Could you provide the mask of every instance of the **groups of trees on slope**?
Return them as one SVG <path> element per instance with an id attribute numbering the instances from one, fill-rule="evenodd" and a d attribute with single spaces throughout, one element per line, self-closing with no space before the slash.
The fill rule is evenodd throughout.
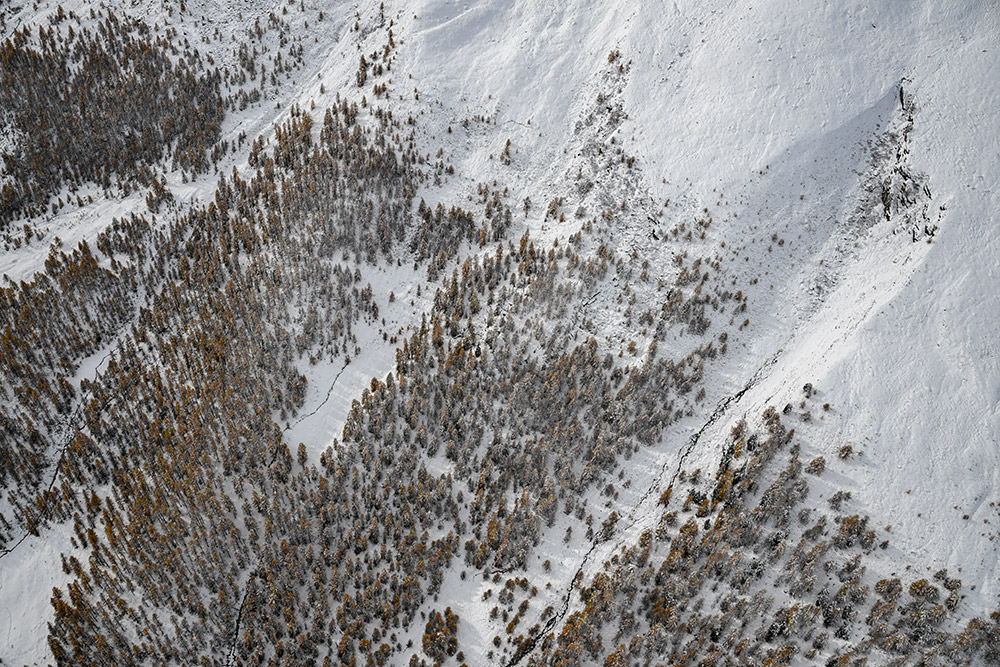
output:
<path id="1" fill-rule="evenodd" d="M 628 248 L 619 235 L 624 207 L 604 207 L 567 240 L 544 245 L 529 236 L 507 237 L 514 224 L 503 185 L 481 183 L 471 209 L 418 202 L 418 191 L 449 172 L 443 161 L 420 153 L 411 120 L 340 98 L 317 120 L 301 108 L 250 147 L 250 171 L 221 174 L 213 201 L 156 225 L 140 214 L 114 221 L 94 245 L 53 253 L 44 273 L 3 292 L 3 373 L 13 391 L 2 397 L 9 458 L 4 539 L 66 521 L 74 532 L 61 563 L 69 584 L 53 589 L 48 643 L 58 664 L 369 665 L 463 662 L 468 646 L 457 604 L 441 597 L 448 579 L 487 581 L 482 601 L 496 630 L 487 658 L 527 664 L 786 664 L 795 656 L 832 655 L 831 664 L 998 661 L 999 618 L 963 620 L 959 606 L 961 582 L 942 571 L 934 581 L 865 574 L 884 540 L 843 494 L 827 509 L 815 508 L 806 475 L 823 475 L 825 462 L 799 462 L 800 446 L 773 409 L 764 414 L 762 435 L 740 424 L 724 443 L 716 476 L 683 473 L 650 491 L 661 495 L 662 513 L 634 544 L 622 542 L 598 575 L 571 583 L 566 614 L 559 608 L 563 592 L 531 564 L 552 557 L 544 542 L 553 536 L 579 549 L 612 542 L 633 518 L 618 501 L 632 459 L 644 448 L 665 446 L 664 433 L 705 405 L 704 374 L 746 322 L 747 300 L 704 239 L 707 219 L 685 220 L 649 247 Z M 421 325 L 401 340 L 392 374 L 372 381 L 356 400 L 340 439 L 317 457 L 285 440 L 282 425 L 304 406 L 304 364 L 358 354 L 360 327 L 377 327 L 381 294 L 364 278 L 374 266 L 406 263 L 426 268 L 429 281 L 440 285 Z M 385 84 L 390 58 L 375 54 L 359 68 L 359 85 Z M 76 390 L 69 382 L 81 361 L 106 350 L 106 367 Z M 627 172 L 632 161 L 597 152 L 594 161 Z M 563 203 L 593 192 L 553 197 L 546 215 L 561 218 Z M 245 70 L 261 77 L 248 51 Z"/>

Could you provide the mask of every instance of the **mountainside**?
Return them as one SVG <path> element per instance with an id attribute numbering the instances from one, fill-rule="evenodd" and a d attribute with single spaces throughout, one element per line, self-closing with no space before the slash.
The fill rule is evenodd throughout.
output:
<path id="1" fill-rule="evenodd" d="M 997 193 L 999 14 L 990 3 L 853 3 L 801 8 L 782 3 L 391 2 L 336 6 L 298 1 L 140 0 L 125 4 L 11 1 L 0 13 L 0 665 L 1000 665 L 1000 396 Z"/>

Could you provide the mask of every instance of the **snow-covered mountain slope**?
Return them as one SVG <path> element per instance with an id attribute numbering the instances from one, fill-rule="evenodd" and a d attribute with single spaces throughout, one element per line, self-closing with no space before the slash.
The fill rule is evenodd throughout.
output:
<path id="1" fill-rule="evenodd" d="M 852 3 L 819 7 L 721 2 L 377 2 L 334 7 L 306 2 L 141 2 L 108 10 L 84 0 L 0 7 L 5 47 L 0 80 L 13 88 L 41 67 L 24 53 L 60 52 L 47 30 L 150 40 L 146 50 L 185 65 L 168 100 L 217 92 L 223 119 L 129 156 L 103 185 L 85 175 L 105 173 L 71 150 L 48 172 L 16 153 L 39 139 L 9 128 L 49 126 L 1 95 L 0 149 L 14 154 L 3 173 L 3 255 L 3 484 L 0 566 L 1 664 L 478 664 L 998 664 L 1000 393 L 996 234 L 1000 15 L 989 3 Z M 81 128 L 104 116 L 154 143 L 171 135 L 109 109 L 86 112 L 65 95 L 58 112 Z M 39 186 L 23 198 L 15 173 Z"/>
<path id="2" fill-rule="evenodd" d="M 588 3 L 487 3 L 465 6 L 436 1 L 417 10 L 417 68 L 427 91 L 464 109 L 495 109 L 495 130 L 476 144 L 462 171 L 490 174 L 491 167 L 526 188 L 556 182 L 575 172 L 574 159 L 583 148 L 578 125 L 591 111 L 597 94 L 619 99 L 628 117 L 612 134 L 637 161 L 645 190 L 655 202 L 670 198 L 695 208 L 707 204 L 715 217 L 712 232 L 731 246 L 768 244 L 772 232 L 788 240 L 792 254 L 733 253 L 739 272 L 758 281 L 752 301 L 761 305 L 743 361 L 745 380 L 756 361 L 778 352 L 778 361 L 743 400 L 742 412 L 753 414 L 776 402 L 794 401 L 806 381 L 822 387 L 835 412 L 825 418 L 827 437 L 865 451 L 865 464 L 851 473 L 869 512 L 891 524 L 903 552 L 977 573 L 976 600 L 988 606 L 996 600 L 996 477 L 1000 464 L 997 377 L 997 241 L 993 229 L 998 194 L 992 174 L 1000 136 L 996 110 L 997 12 L 971 3 L 944 3 L 790 7 L 783 3 L 673 3 L 671 7 L 617 6 L 613 11 Z M 932 195 L 923 199 L 929 224 L 940 227 L 931 244 L 913 243 L 903 221 L 859 220 L 855 209 L 900 162 L 870 166 L 869 159 L 892 163 L 894 155 L 871 157 L 872 148 L 900 111 L 902 95 L 913 112 L 913 129 L 902 145 L 904 168 L 924 175 Z M 609 82 L 597 76 L 610 50 L 629 63 L 627 77 Z M 518 151 L 510 171 L 483 157 L 498 152 L 506 135 Z"/>

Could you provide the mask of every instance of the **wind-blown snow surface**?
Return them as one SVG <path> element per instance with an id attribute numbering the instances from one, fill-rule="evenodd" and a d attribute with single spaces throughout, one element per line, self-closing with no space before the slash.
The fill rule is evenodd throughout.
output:
<path id="1" fill-rule="evenodd" d="M 780 360 L 740 406 L 747 413 L 795 399 L 806 381 L 821 387 L 835 412 L 825 419 L 841 441 L 865 452 L 852 483 L 877 522 L 892 524 L 896 547 L 940 567 L 959 568 L 977 585 L 969 604 L 993 606 L 998 596 L 997 515 L 989 505 L 1000 486 L 1000 288 L 996 156 L 1000 154 L 997 73 L 1000 69 L 1000 15 L 990 3 L 840 3 L 812 4 L 703 2 L 649 3 L 424 2 L 415 9 L 411 52 L 417 85 L 461 117 L 483 109 L 496 114 L 492 131 L 474 139 L 460 172 L 482 176 L 503 170 L 494 158 L 508 136 L 517 150 L 513 172 L 521 188 L 532 193 L 561 178 L 580 146 L 573 129 L 602 87 L 596 74 L 614 49 L 632 66 L 620 93 L 628 117 L 614 135 L 638 161 L 653 199 L 688 198 L 725 216 L 717 233 L 730 243 L 778 232 L 796 248 L 792 261 L 742 265 L 744 274 L 761 279 L 752 301 L 767 305 L 744 360 L 763 359 L 780 350 Z M 868 145 L 899 108 L 899 82 L 916 107 L 910 159 L 914 169 L 929 175 L 932 214 L 940 216 L 940 230 L 929 245 L 892 235 L 887 226 L 873 228 L 863 251 L 827 243 L 840 232 L 858 195 Z M 818 298 L 811 289 L 821 276 L 825 289 Z"/>
<path id="2" fill-rule="evenodd" d="M 995 501 L 1000 480 L 1000 325 L 997 158 L 1000 153 L 998 10 L 990 3 L 828 3 L 821 7 L 775 2 L 500 2 L 463 3 L 438 0 L 385 6 L 397 20 L 400 92 L 416 86 L 421 100 L 399 100 L 400 109 L 429 110 L 421 119 L 426 147 L 444 145 L 457 173 L 437 194 L 461 198 L 495 178 L 510 188 L 515 202 L 529 196 L 536 206 L 524 220 L 534 239 L 562 239 L 579 229 L 579 220 L 543 220 L 544 203 L 571 185 L 597 139 L 610 140 L 636 158 L 634 181 L 619 188 L 629 201 L 619 252 L 646 241 L 664 209 L 667 219 L 708 209 L 713 218 L 712 236 L 725 243 L 726 269 L 750 282 L 751 323 L 740 344 L 706 381 L 710 405 L 741 388 L 767 358 L 776 360 L 715 428 L 724 432 L 737 417 L 798 400 L 804 383 L 813 383 L 832 406 L 821 422 L 822 438 L 863 452 L 841 487 L 853 491 L 876 525 L 892 524 L 893 548 L 885 552 L 886 570 L 912 562 L 962 572 L 970 616 L 995 609 L 999 592 Z M 58 529 L 30 539 L 21 552 L 0 561 L 0 656 L 12 664 L 42 664 L 48 659 L 44 628 L 52 585 L 62 585 L 57 549 L 37 542 L 67 538 Z M 906 147 L 909 170 L 927 176 L 929 219 L 940 228 L 930 243 L 899 228 L 899 221 L 858 220 L 854 212 L 870 184 L 872 147 L 901 117 L 900 82 L 914 120 Z M 302 421 L 289 423 L 290 439 L 318 452 L 338 434 L 353 396 L 392 367 L 393 353 L 374 330 L 365 353 L 342 373 L 339 361 L 311 372 Z M 293 104 L 328 103 L 337 90 L 348 94 L 357 51 L 343 31 L 355 8 L 332 9 L 325 40 L 313 47 L 301 76 L 282 88 L 282 98 L 225 123 L 233 136 L 248 126 L 261 133 Z M 103 210 L 65 214 L 71 241 L 93 237 L 121 208 L 110 204 Z M 46 254 L 37 247 L 2 261 L 15 279 L 39 268 Z M 481 660 L 492 632 L 463 611 L 462 632 Z M 458 610 L 479 595 L 452 576 L 441 593 Z M 586 119 L 599 106 L 621 105 L 620 123 L 593 130 Z M 714 466 L 719 456 L 705 437 L 690 466 Z M 552 576 L 573 577 L 581 554 L 570 548 Z M 400 327 L 415 323 L 427 301 L 415 301 L 416 311 L 389 310 Z M 654 455 L 656 465 L 677 458 L 669 437 Z M 408 288 L 422 278 L 395 271 L 385 281 Z M 788 243 L 771 253 L 763 248 L 774 233 Z M 375 3 L 357 9 L 363 18 L 379 11 Z M 509 138 L 512 164 L 498 160 Z M 609 77 L 609 52 L 623 69 Z M 685 438 L 686 421 L 670 437 Z M 564 550 L 553 540 L 539 549 Z M 204 7 L 209 26 L 218 13 Z M 280 5 L 255 4 L 264 13 Z"/>

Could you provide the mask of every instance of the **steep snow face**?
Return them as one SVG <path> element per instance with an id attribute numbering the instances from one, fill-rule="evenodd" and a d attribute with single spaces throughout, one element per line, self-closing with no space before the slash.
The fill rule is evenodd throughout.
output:
<path id="1" fill-rule="evenodd" d="M 599 97 L 621 105 L 625 119 L 605 136 L 637 158 L 642 188 L 652 201 L 695 211 L 707 207 L 715 217 L 714 237 L 736 251 L 733 266 L 758 283 L 752 290 L 754 336 L 717 396 L 748 376 L 755 360 L 777 353 L 777 362 L 739 408 L 752 415 L 767 405 L 796 401 L 806 381 L 820 387 L 831 404 L 824 437 L 865 452 L 850 485 L 881 525 L 891 524 L 902 562 L 917 555 L 930 566 L 960 567 L 975 584 L 969 603 L 986 610 L 997 602 L 996 493 L 1000 471 L 1000 387 L 997 342 L 1000 337 L 997 261 L 995 157 L 1000 151 L 1000 117 L 995 110 L 998 14 L 974 3 L 855 3 L 809 7 L 783 3 L 677 2 L 664 6 L 647 3 L 427 2 L 415 6 L 405 58 L 419 90 L 442 104 L 436 125 L 455 127 L 459 172 L 479 181 L 495 178 L 533 197 L 561 194 L 576 172 L 574 160 L 587 145 L 587 117 Z M 912 203 L 883 219 L 858 219 L 861 203 L 882 211 L 881 189 L 901 167 L 920 181 Z M 601 76 L 613 51 L 624 72 L 617 79 Z M 781 253 L 763 251 L 773 233 L 789 241 Z M 516 155 L 508 168 L 497 159 L 509 138 Z M 529 216 L 532 235 L 560 234 Z M 489 120 L 463 132 L 457 124 L 480 114 Z"/>
<path id="2" fill-rule="evenodd" d="M 997 257 L 1000 249 L 995 231 L 1000 194 L 990 173 L 1000 144 L 1000 118 L 983 101 L 992 96 L 988 72 L 1000 65 L 994 42 L 998 26 L 995 12 L 978 17 L 947 10 L 942 14 L 953 21 L 952 46 L 946 54 L 937 50 L 913 76 L 920 102 L 912 150 L 913 162 L 930 175 L 935 207 L 944 207 L 943 222 L 924 261 L 896 296 L 859 331 L 856 355 L 843 361 L 831 374 L 831 383 L 843 387 L 851 407 L 847 437 L 868 440 L 873 463 L 858 482 L 876 490 L 887 517 L 907 517 L 907 524 L 900 535 L 909 551 L 930 554 L 947 564 L 980 573 L 982 603 L 994 604 L 997 596 L 997 516 L 994 504 L 1000 468 L 1000 392 L 997 342 L 1000 336 Z"/>
<path id="3" fill-rule="evenodd" d="M 852 7 L 797 12 L 777 3 L 746 7 L 733 3 L 674 3 L 669 7 L 620 2 L 610 9 L 606 3 L 580 1 L 564 3 L 477 3 L 474 7 L 445 1 L 416 4 L 410 55 L 418 87 L 441 100 L 456 117 L 485 112 L 496 120 L 496 135 L 509 135 L 525 161 L 558 171 L 577 120 L 600 89 L 594 80 L 610 52 L 618 49 L 631 70 L 623 92 L 629 120 L 618 135 L 648 162 L 649 177 L 674 176 L 698 184 L 743 185 L 751 174 L 786 155 L 829 151 L 832 133 L 879 103 L 925 56 L 949 44 L 951 27 L 924 36 L 923 20 L 915 24 L 913 11 L 892 4 L 876 11 L 861 2 Z"/>

